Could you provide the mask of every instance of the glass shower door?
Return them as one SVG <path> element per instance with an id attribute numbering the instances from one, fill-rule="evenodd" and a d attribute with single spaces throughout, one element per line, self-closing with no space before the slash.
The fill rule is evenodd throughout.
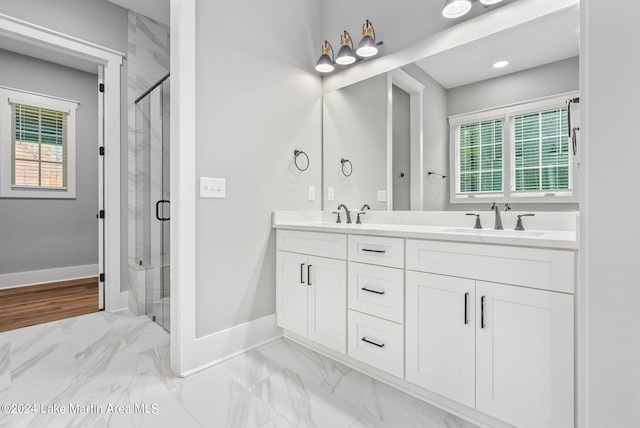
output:
<path id="1" fill-rule="evenodd" d="M 137 207 L 143 211 L 141 228 L 141 235 L 137 241 L 142 243 L 141 256 L 145 266 L 145 290 L 143 299 L 146 314 L 166 330 L 170 330 L 170 309 L 169 305 L 170 287 L 170 228 L 169 157 L 169 80 L 167 76 L 143 97 L 138 100 L 136 112 L 137 154 L 138 172 L 143 172 L 137 178 L 139 203 Z"/>

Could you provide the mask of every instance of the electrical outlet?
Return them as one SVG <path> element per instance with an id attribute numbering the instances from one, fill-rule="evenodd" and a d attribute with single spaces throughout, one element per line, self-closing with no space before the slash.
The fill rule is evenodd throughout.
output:
<path id="1" fill-rule="evenodd" d="M 386 202 L 387 200 L 387 194 L 386 190 L 378 190 L 377 193 L 377 201 L 380 202 Z"/>
<path id="2" fill-rule="evenodd" d="M 315 186 L 309 186 L 308 191 L 308 197 L 309 201 L 315 201 Z"/>
<path id="3" fill-rule="evenodd" d="M 226 198 L 226 180 L 224 179 L 216 178 L 200 177 L 200 198 Z"/>
<path id="4" fill-rule="evenodd" d="M 327 197 L 328 201 L 334 201 L 334 188 L 330 187 L 329 186 L 327 193 Z"/>

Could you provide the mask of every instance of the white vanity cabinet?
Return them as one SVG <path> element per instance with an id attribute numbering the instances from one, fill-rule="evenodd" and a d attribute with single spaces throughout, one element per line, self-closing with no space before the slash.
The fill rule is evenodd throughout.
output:
<path id="1" fill-rule="evenodd" d="M 406 272 L 406 380 L 473 408 L 475 404 L 475 341 L 476 337 L 475 302 L 475 280 L 410 271 Z"/>
<path id="2" fill-rule="evenodd" d="M 276 288 L 277 324 L 292 338 L 389 383 L 474 416 L 488 425 L 503 426 L 507 424 L 521 428 L 574 428 L 574 300 L 576 252 L 569 248 L 460 242 L 422 238 L 343 232 L 334 233 L 298 230 L 277 229 L 277 283 Z"/>
<path id="3" fill-rule="evenodd" d="M 401 378 L 404 374 L 404 240 L 397 238 L 349 235 L 348 244 L 348 355 L 371 366 Z"/>
<path id="4" fill-rule="evenodd" d="M 477 281 L 476 286 L 476 300 L 480 307 L 484 306 L 484 319 L 477 315 L 476 338 L 476 409 L 522 428 L 573 427 L 574 405 L 573 395 L 574 375 L 573 295 Z"/>
<path id="5" fill-rule="evenodd" d="M 568 271 L 573 271 L 573 253 L 535 249 L 496 247 L 407 240 L 407 269 L 422 270 L 426 267 L 449 274 L 445 275 L 408 270 L 406 280 L 406 380 L 516 426 L 526 428 L 573 427 L 573 375 L 574 369 L 573 294 L 534 288 L 548 288 L 573 289 L 572 274 L 567 278 Z M 514 282 L 525 281 L 529 287 L 477 280 L 472 275 L 486 279 L 511 277 Z M 541 270 L 533 274 L 524 276 L 523 271 L 531 270 L 534 264 Z M 490 262 L 484 259 L 485 250 L 495 253 Z M 474 254 L 479 254 L 479 260 L 474 260 Z M 455 274 L 470 278 L 449 276 Z M 571 284 L 563 283 L 569 277 Z"/>
<path id="6" fill-rule="evenodd" d="M 346 237 L 342 235 L 279 230 L 277 234 L 278 244 L 276 272 L 276 300 L 277 324 L 281 327 L 341 353 L 346 354 L 347 273 L 346 268 Z M 343 258 L 337 259 L 319 256 L 317 254 Z"/>

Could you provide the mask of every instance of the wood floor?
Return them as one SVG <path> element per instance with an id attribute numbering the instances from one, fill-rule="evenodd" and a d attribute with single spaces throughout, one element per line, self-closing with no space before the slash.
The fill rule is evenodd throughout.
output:
<path id="1" fill-rule="evenodd" d="M 86 314 L 98 312 L 98 277 L 81 279 L 0 290 L 0 332 Z"/>

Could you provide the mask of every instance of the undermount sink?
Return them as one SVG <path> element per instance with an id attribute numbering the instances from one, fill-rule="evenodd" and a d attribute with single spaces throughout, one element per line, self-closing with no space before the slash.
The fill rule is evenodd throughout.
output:
<path id="1" fill-rule="evenodd" d="M 476 235 L 496 236 L 515 237 L 536 237 L 541 236 L 546 232 L 536 231 L 527 231 L 505 230 L 484 229 L 462 228 L 453 228 L 449 229 L 445 229 L 444 232 L 452 233 L 456 233 Z"/>

